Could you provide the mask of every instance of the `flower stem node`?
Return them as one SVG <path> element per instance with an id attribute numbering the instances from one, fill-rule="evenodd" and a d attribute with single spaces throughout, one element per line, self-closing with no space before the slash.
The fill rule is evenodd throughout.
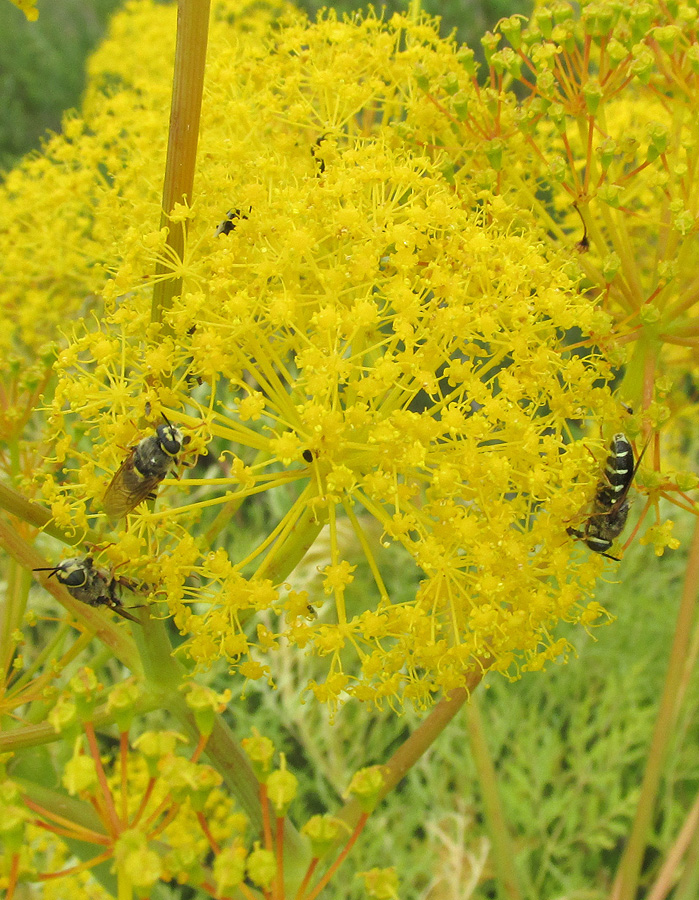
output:
<path id="1" fill-rule="evenodd" d="M 296 796 L 298 788 L 298 779 L 286 767 L 285 754 L 280 753 L 281 763 L 280 768 L 272 772 L 267 779 L 267 793 L 278 817 L 283 817 L 287 814 L 289 806 Z"/>
<path id="2" fill-rule="evenodd" d="M 167 855 L 166 864 L 168 871 L 176 874 L 178 883 L 185 883 L 192 886 L 201 885 L 207 874 L 202 864 L 200 854 L 197 847 L 192 844 L 177 847 Z"/>
<path id="3" fill-rule="evenodd" d="M 242 741 L 242 746 L 250 761 L 258 781 L 263 783 L 266 782 L 275 750 L 273 742 L 268 738 L 260 735 L 257 729 L 253 729 L 253 736 Z"/>
<path id="4" fill-rule="evenodd" d="M 647 303 L 639 308 L 639 320 L 645 325 L 653 325 L 657 323 L 661 316 L 661 311 L 655 303 Z"/>
<path id="5" fill-rule="evenodd" d="M 346 795 L 354 795 L 364 813 L 371 813 L 381 800 L 385 784 L 385 780 L 382 766 L 373 766 L 358 770 L 353 777 L 346 791 Z"/>
<path id="6" fill-rule="evenodd" d="M 341 820 L 328 815 L 314 815 L 302 826 L 301 831 L 311 842 L 311 851 L 314 858 L 321 859 L 329 852 L 338 840 L 341 830 L 345 830 L 349 836 L 350 831 L 346 823 Z"/>
<path id="7" fill-rule="evenodd" d="M 121 834 L 115 844 L 114 856 L 121 873 L 128 877 L 136 894 L 140 898 L 150 897 L 152 889 L 161 876 L 162 869 L 160 858 L 156 852 L 149 849 L 145 835 L 137 829 L 128 829 Z"/>
<path id="8" fill-rule="evenodd" d="M 256 842 L 253 851 L 249 854 L 247 862 L 247 874 L 251 881 L 258 886 L 264 889 L 268 888 L 273 882 L 276 877 L 277 868 L 274 853 L 269 850 L 261 848 L 258 842 Z"/>
<path id="9" fill-rule="evenodd" d="M 207 686 L 193 683 L 187 685 L 186 702 L 189 708 L 193 711 L 199 732 L 206 737 L 210 736 L 218 715 L 223 712 L 231 698 L 231 690 L 226 690 L 222 693 L 217 693 Z"/>

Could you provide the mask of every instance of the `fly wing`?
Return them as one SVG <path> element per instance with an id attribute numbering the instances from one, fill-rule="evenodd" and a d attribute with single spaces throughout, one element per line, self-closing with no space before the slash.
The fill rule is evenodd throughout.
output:
<path id="1" fill-rule="evenodd" d="M 138 624 L 143 624 L 140 620 L 130 613 L 124 607 L 117 603 L 109 604 L 109 608 L 114 612 L 124 618 L 137 623 Z M 142 608 L 140 607 L 131 607 L 134 608 Z"/>
<path id="2" fill-rule="evenodd" d="M 133 448 L 113 477 L 105 493 L 102 504 L 105 511 L 110 517 L 120 518 L 126 515 L 146 499 L 157 486 L 162 479 L 155 477 L 143 477 L 134 466 L 135 447 Z"/>

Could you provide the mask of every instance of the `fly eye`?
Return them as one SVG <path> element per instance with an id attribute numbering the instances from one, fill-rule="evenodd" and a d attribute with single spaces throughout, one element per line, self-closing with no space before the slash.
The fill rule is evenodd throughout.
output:
<path id="1" fill-rule="evenodd" d="M 183 443 L 181 433 L 173 425 L 158 425 L 157 432 L 158 442 L 162 450 L 169 456 L 176 456 L 180 451 Z"/>
<path id="2" fill-rule="evenodd" d="M 56 572 L 58 580 L 64 585 L 71 587 L 79 587 L 85 584 L 87 578 L 86 573 L 84 568 L 76 568 L 71 571 L 59 568 Z"/>

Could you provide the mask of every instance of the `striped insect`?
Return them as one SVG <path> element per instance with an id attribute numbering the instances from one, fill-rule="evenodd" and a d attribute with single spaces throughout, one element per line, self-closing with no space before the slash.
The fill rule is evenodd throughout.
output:
<path id="1" fill-rule="evenodd" d="M 120 518 L 126 515 L 146 499 L 152 499 L 159 484 L 178 463 L 178 456 L 189 439 L 184 437 L 182 431 L 165 419 L 165 423 L 158 426 L 154 434 L 143 439 L 129 450 L 129 454 L 116 472 L 107 488 L 102 503 L 104 510 L 110 517 Z"/>
<path id="2" fill-rule="evenodd" d="M 55 576 L 58 582 L 62 584 L 75 599 L 94 607 L 104 606 L 126 619 L 141 624 L 138 619 L 127 611 L 122 602 L 119 590 L 123 588 L 132 591 L 143 590 L 143 585 L 130 579 L 115 576 L 108 571 L 94 566 L 92 556 L 83 557 L 67 559 L 55 566 L 34 569 L 34 571 L 50 571 L 49 578 Z"/>
<path id="3" fill-rule="evenodd" d="M 645 451 L 645 446 L 635 463 L 632 445 L 624 433 L 618 433 L 613 436 L 605 467 L 603 479 L 599 481 L 592 503 L 592 509 L 582 529 L 568 528 L 566 533 L 583 541 L 588 548 L 610 559 L 619 560 L 608 552 L 625 527 L 630 507 L 628 493 Z"/>

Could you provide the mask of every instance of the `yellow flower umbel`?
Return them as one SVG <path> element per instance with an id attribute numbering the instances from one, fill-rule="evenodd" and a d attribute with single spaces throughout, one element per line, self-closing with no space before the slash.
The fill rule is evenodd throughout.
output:
<path id="1" fill-rule="evenodd" d="M 610 315 L 615 324 L 601 347 L 623 376 L 618 393 L 654 431 L 662 427 L 675 448 L 695 435 L 699 297 L 696 260 L 699 249 L 699 164 L 696 110 L 699 100 L 698 13 L 693 2 L 644 2 L 625 4 L 555 1 L 539 3 L 530 20 L 516 14 L 499 22 L 482 40 L 486 63 L 478 72 L 471 49 L 460 50 L 461 72 L 421 65 L 418 78 L 421 91 L 412 94 L 403 127 L 404 137 L 450 170 L 457 192 L 478 190 L 478 198 L 494 220 L 538 226 L 545 243 L 570 249 L 589 299 Z M 697 507 L 684 492 L 698 483 L 694 472 L 660 474 L 660 441 L 657 437 L 651 457 L 656 471 L 653 495 L 659 553 L 664 547 L 658 499 L 661 495 L 696 513 Z M 674 464 L 694 469 L 693 461 L 675 455 Z"/>
<path id="2" fill-rule="evenodd" d="M 558 619 L 594 618 L 579 600 L 604 562 L 576 546 L 565 532 L 595 489 L 605 438 L 573 442 L 570 425 L 584 419 L 618 426 L 619 410 L 608 391 L 609 367 L 585 336 L 604 337 L 610 321 L 581 295 L 568 258 L 555 255 L 523 222 L 502 224 L 479 209 L 476 188 L 455 188 L 443 155 L 404 141 L 404 116 L 424 74 L 464 68 L 455 47 L 427 25 L 395 20 L 289 22 L 268 39 L 230 27 L 219 4 L 213 20 L 196 202 L 174 214 L 189 221 L 185 259 L 170 259 L 162 231 L 147 232 L 146 206 L 157 209 L 159 139 L 145 126 L 133 149 L 141 187 L 135 196 L 124 177 L 104 211 L 105 229 L 112 209 L 119 229 L 121 264 L 101 293 L 106 315 L 78 323 L 59 359 L 51 421 L 61 479 L 49 464 L 42 487 L 56 519 L 66 527 L 99 529 L 116 544 L 106 552 L 156 589 L 153 598 L 167 603 L 194 659 L 203 665 L 222 655 L 247 678 L 265 676 L 264 656 L 285 640 L 327 659 L 326 678 L 310 685 L 318 697 L 335 702 L 342 696 L 424 704 L 437 692 L 461 686 L 473 666 L 514 674 L 521 668 L 539 668 L 566 649 L 551 633 Z M 155 507 L 141 504 L 124 525 L 108 519 L 100 507 L 105 488 L 133 445 L 153 432 L 164 416 L 188 435 L 184 463 L 209 450 L 194 471 L 183 469 L 162 481 Z M 328 536 L 321 598 L 300 591 L 293 570 L 324 527 Z M 158 325 L 151 322 L 151 275 L 157 260 L 185 285 Z M 269 535 L 253 547 L 238 523 L 263 493 L 268 497 Z M 129 64 L 117 36 L 99 55 L 106 83 L 109 66 Z M 398 556 L 402 583 L 390 589 L 384 576 L 389 544 Z M 156 22 L 171 13 L 139 4 L 123 20 Z M 139 93 L 146 124 L 159 86 Z M 344 535 L 350 530 L 364 559 L 349 558 Z M 92 115 L 99 113 L 99 98 L 91 93 Z M 146 169 L 153 159 L 150 195 Z"/>

